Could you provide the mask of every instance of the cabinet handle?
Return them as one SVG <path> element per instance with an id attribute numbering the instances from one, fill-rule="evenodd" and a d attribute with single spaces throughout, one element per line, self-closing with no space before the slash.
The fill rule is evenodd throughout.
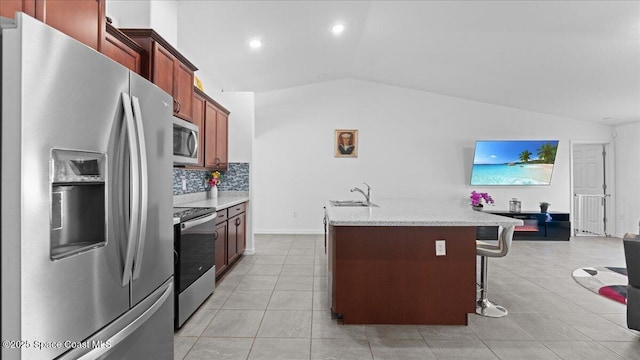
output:
<path id="1" fill-rule="evenodd" d="M 173 99 L 173 112 L 176 113 L 178 112 L 178 103 L 176 99 Z"/>
<path id="2" fill-rule="evenodd" d="M 220 159 L 216 157 L 215 160 L 216 166 L 219 166 L 220 162 Z"/>
<path id="3" fill-rule="evenodd" d="M 240 218 L 237 218 L 235 221 L 235 225 L 238 226 L 239 226 L 241 222 Z"/>
<path id="4" fill-rule="evenodd" d="M 181 110 L 181 104 L 177 99 L 176 101 L 178 107 L 177 110 L 178 114 Z"/>
<path id="5" fill-rule="evenodd" d="M 215 231 L 214 229 L 214 240 L 217 240 L 219 236 L 217 228 Z"/>

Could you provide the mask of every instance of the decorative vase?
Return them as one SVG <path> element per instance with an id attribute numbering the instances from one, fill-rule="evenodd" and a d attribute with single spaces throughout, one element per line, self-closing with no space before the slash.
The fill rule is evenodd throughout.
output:
<path id="1" fill-rule="evenodd" d="M 483 205 L 481 204 L 477 204 L 479 205 L 472 205 L 472 209 L 476 211 L 482 211 L 483 209 Z"/>
<path id="2" fill-rule="evenodd" d="M 218 196 L 218 189 L 216 185 L 213 186 L 209 188 L 209 194 L 208 198 L 211 199 L 216 199 Z"/>

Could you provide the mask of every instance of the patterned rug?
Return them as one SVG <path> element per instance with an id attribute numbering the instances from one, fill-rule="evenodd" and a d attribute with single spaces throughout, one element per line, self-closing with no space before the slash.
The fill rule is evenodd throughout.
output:
<path id="1" fill-rule="evenodd" d="M 585 267 L 574 270 L 572 276 L 580 285 L 596 293 L 616 301 L 626 304 L 627 298 L 627 294 L 628 276 L 626 268 L 612 267 L 599 267 L 595 268 L 589 267 Z"/>

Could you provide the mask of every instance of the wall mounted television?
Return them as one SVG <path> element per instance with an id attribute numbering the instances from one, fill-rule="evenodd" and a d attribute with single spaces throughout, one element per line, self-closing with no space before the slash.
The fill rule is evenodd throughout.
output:
<path id="1" fill-rule="evenodd" d="M 492 185 L 550 185 L 559 140 L 477 140 L 475 146 L 475 151 L 470 183 L 477 186 Z"/>

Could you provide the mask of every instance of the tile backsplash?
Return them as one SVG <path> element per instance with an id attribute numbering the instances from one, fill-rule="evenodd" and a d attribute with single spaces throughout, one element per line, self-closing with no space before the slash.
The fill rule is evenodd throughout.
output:
<path id="1" fill-rule="evenodd" d="M 209 187 L 206 183 L 206 178 L 210 171 L 204 170 L 191 170 L 179 168 L 173 168 L 173 195 L 180 195 L 207 191 Z M 218 187 L 219 191 L 249 191 L 249 163 L 229 163 L 228 170 L 223 173 L 222 180 Z M 182 186 L 183 180 L 186 181 L 186 191 Z"/>

